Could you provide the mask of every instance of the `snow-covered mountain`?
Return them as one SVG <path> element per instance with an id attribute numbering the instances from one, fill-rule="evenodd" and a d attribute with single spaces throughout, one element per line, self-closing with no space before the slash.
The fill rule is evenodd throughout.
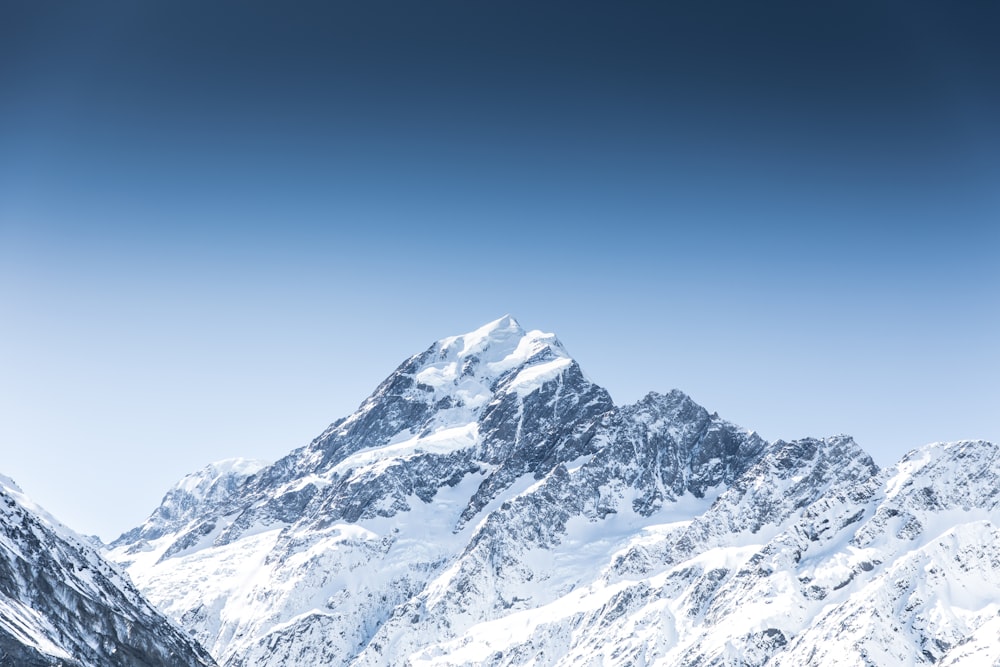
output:
<path id="1" fill-rule="evenodd" d="M 1000 609 L 1000 464 L 993 445 L 982 442 L 929 445 L 884 472 L 848 436 L 771 443 L 706 411 L 680 391 L 649 395 L 634 405 L 616 407 L 605 390 L 592 383 L 553 335 L 524 329 L 508 316 L 467 334 L 444 339 L 406 361 L 352 414 L 274 464 L 222 462 L 182 480 L 145 524 L 118 538 L 111 553 L 146 595 L 193 634 L 226 667 L 289 667 L 322 664 L 391 665 L 566 664 L 651 665 L 978 664 L 999 658 L 995 620 Z"/>
<path id="2" fill-rule="evenodd" d="M 0 475 L 0 667 L 187 667 L 216 665 L 208 654 L 143 599 L 124 575 L 104 560 L 88 541 L 79 537 L 31 502 L 10 479 Z"/>

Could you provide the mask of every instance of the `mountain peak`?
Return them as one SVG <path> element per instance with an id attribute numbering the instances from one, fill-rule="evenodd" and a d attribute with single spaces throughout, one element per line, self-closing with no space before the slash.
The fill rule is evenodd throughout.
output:
<path id="1" fill-rule="evenodd" d="M 849 436 L 770 442 L 711 413 L 680 390 L 649 394 L 632 405 L 616 407 L 606 391 L 589 380 L 552 333 L 525 329 L 507 314 L 465 334 L 441 339 L 401 363 L 352 414 L 333 423 L 318 438 L 253 475 L 253 463 L 228 461 L 207 467 L 174 487 L 147 523 L 122 537 L 110 553 L 150 596 L 231 667 L 297 664 L 574 664 L 597 660 L 617 664 L 790 664 L 875 661 L 883 665 L 934 661 L 995 614 L 1000 594 L 1000 501 L 1000 452 L 983 441 L 930 445 L 883 472 Z"/>
<path id="2" fill-rule="evenodd" d="M 241 478 L 251 475 L 271 464 L 265 461 L 238 457 L 216 461 L 193 473 L 188 474 L 175 485 L 173 490 L 182 492 L 196 496 L 203 496 L 228 477 Z"/>
<path id="3" fill-rule="evenodd" d="M 515 317 L 508 313 L 497 319 L 482 326 L 479 330 L 517 330 L 523 333 L 523 329 Z"/>
<path id="4" fill-rule="evenodd" d="M 234 497 L 243 481 L 270 465 L 265 461 L 242 458 L 231 458 L 214 462 L 195 472 L 188 474 L 167 491 L 159 506 L 144 524 L 125 533 L 111 543 L 112 547 L 121 544 L 134 542 L 139 539 L 152 540 L 182 527 L 212 507 L 224 505 Z"/>
<path id="5" fill-rule="evenodd" d="M 525 331 L 517 321 L 511 315 L 505 315 L 500 318 L 490 322 L 468 333 L 444 338 L 438 341 L 438 345 L 442 350 L 459 357 L 466 357 L 478 355 L 489 350 L 495 351 L 490 356 L 495 357 L 499 351 L 511 352 L 526 335 Z"/>
<path id="6" fill-rule="evenodd" d="M 519 368 L 527 370 L 522 379 L 526 380 L 543 371 L 546 376 L 569 365 L 573 361 L 555 335 L 538 330 L 525 331 L 513 316 L 506 315 L 467 333 L 441 339 L 419 358 L 417 364 L 409 369 L 420 383 L 435 387 L 458 385 L 466 379 L 475 378 L 487 388 L 498 378 L 508 372 Z"/>

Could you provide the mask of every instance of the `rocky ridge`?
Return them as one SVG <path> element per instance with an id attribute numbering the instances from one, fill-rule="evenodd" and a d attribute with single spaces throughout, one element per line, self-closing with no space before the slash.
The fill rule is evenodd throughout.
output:
<path id="1" fill-rule="evenodd" d="M 993 445 L 977 442 L 929 445 L 882 471 L 848 436 L 771 443 L 710 413 L 680 391 L 649 395 L 634 405 L 616 406 L 605 390 L 590 382 L 554 335 L 524 330 L 509 315 L 465 335 L 443 339 L 405 362 L 353 413 L 274 464 L 229 475 L 196 474 L 195 479 L 228 480 L 200 487 L 190 496 L 170 495 L 148 522 L 115 541 L 112 554 L 146 594 L 199 639 L 226 667 L 331 664 L 566 665 L 595 659 L 610 665 L 918 664 L 960 662 L 963 655 L 991 655 L 987 634 L 1000 607 L 1000 583 L 996 582 L 997 464 Z"/>
<path id="2" fill-rule="evenodd" d="M 75 534 L 31 502 L 11 480 L 0 476 L 0 667 L 172 667 L 215 666 L 213 659 L 173 623 L 157 612 L 116 568 L 105 561 L 91 543 Z"/>

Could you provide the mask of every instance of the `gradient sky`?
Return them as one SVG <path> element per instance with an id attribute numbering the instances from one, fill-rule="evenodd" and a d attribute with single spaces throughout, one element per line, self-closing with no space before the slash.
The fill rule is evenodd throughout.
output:
<path id="1" fill-rule="evenodd" d="M 0 3 L 0 469 L 72 528 L 108 539 L 141 522 L 177 478 L 215 459 L 236 456 L 277 459 L 356 407 L 399 362 L 444 336 L 466 332 L 509 311 L 526 327 L 554 331 L 592 379 L 625 404 L 652 390 L 683 389 L 705 407 L 770 439 L 850 433 L 884 466 L 925 442 L 981 437 L 1000 443 L 1000 120 L 1000 5 L 994 2 L 650 2 L 363 2 L 290 3 L 150 2 L 44 3 Z"/>

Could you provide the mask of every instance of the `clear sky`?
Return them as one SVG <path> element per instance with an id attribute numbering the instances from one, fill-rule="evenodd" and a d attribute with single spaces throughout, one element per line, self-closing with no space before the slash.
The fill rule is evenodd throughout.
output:
<path id="1" fill-rule="evenodd" d="M 142 521 L 173 481 L 211 461 L 232 456 L 276 459 L 354 409 L 399 362 L 441 337 L 461 333 L 510 312 L 526 327 L 554 331 L 588 374 L 622 404 L 676 386 L 710 410 L 773 439 L 850 433 L 884 465 L 928 441 L 1000 437 L 1000 120 L 1000 6 L 993 2 L 355 2 L 297 3 L 152 2 L 0 3 L 0 469 L 72 528 L 108 539 Z"/>

